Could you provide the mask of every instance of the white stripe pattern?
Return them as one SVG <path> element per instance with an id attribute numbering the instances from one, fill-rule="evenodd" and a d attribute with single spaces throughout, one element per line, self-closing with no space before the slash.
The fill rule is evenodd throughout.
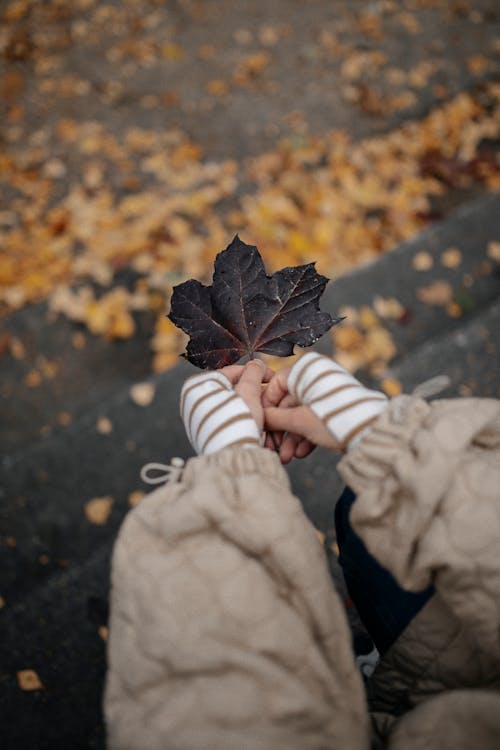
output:
<path id="1" fill-rule="evenodd" d="M 365 388 L 359 381 L 334 361 L 320 354 L 312 352 L 300 358 L 293 367 L 288 378 L 288 389 L 297 402 L 308 406 L 323 421 L 330 432 L 340 444 L 343 449 L 354 446 L 369 430 L 371 425 L 387 406 L 388 400 L 383 393 Z"/>
<path id="2" fill-rule="evenodd" d="M 225 375 L 215 370 L 191 377 L 185 382 L 181 392 L 181 400 L 180 411 L 189 441 L 197 454 L 211 454 L 231 445 L 240 444 L 245 447 L 256 447 L 262 444 L 262 437 L 247 405 L 234 391 L 231 383 Z"/>

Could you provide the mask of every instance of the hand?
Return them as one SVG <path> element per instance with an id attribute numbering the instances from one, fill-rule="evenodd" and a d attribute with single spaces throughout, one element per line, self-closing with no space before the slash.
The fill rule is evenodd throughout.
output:
<path id="1" fill-rule="evenodd" d="M 234 390 L 245 402 L 257 424 L 258 428 L 262 432 L 264 428 L 264 412 L 262 394 L 262 383 L 269 383 L 275 375 L 274 371 L 265 365 L 264 361 L 256 359 L 250 361 L 245 365 L 231 365 L 218 370 L 225 375 L 234 387 Z"/>
<path id="2" fill-rule="evenodd" d="M 285 369 L 274 374 L 263 394 L 262 401 L 264 407 L 265 425 L 268 432 L 265 444 L 270 449 L 278 450 L 281 462 L 286 465 L 293 458 L 303 458 L 310 454 L 317 445 L 338 451 L 340 447 L 339 443 L 330 433 L 321 419 L 307 406 L 298 404 L 289 392 L 287 383 L 290 369 Z"/>

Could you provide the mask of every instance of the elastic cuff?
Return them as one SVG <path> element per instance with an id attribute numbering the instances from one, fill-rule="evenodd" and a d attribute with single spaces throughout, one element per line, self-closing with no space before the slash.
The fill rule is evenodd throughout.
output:
<path id="1" fill-rule="evenodd" d="M 184 470 L 183 479 L 190 481 L 195 479 L 198 473 L 208 467 L 213 467 L 218 471 L 236 476 L 247 474 L 256 474 L 273 480 L 286 481 L 288 488 L 289 484 L 288 477 L 280 461 L 278 454 L 266 448 L 255 446 L 253 450 L 248 450 L 247 446 L 233 445 L 212 454 L 204 455 L 189 459 Z"/>

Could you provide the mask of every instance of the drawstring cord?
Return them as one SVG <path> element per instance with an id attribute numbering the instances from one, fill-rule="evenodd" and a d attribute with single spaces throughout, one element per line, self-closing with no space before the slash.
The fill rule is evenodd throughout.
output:
<path id="1" fill-rule="evenodd" d="M 451 380 L 449 376 L 445 375 L 438 375 L 427 380 L 416 386 L 412 393 L 413 396 L 423 399 L 427 399 L 440 393 L 451 384 Z"/>
<path id="2" fill-rule="evenodd" d="M 438 375 L 427 380 L 416 386 L 410 396 L 401 396 L 396 398 L 393 403 L 393 418 L 396 423 L 402 423 L 404 419 L 410 403 L 413 398 L 428 399 L 440 393 L 451 384 L 451 380 L 449 376 L 445 375 Z"/>
<path id="3" fill-rule="evenodd" d="M 147 464 L 142 467 L 140 474 L 142 481 L 150 485 L 155 485 L 172 482 L 173 483 L 178 482 L 181 478 L 185 462 L 181 457 L 173 457 L 169 465 L 160 463 L 152 462 Z M 150 472 L 163 472 L 152 477 Z"/>

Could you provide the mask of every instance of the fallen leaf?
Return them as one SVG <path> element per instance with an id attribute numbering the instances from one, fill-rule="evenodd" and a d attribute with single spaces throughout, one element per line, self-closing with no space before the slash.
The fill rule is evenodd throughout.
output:
<path id="1" fill-rule="evenodd" d="M 359 313 L 359 322 L 362 327 L 367 330 L 380 326 L 380 322 L 377 316 L 372 309 L 368 306 L 365 305 L 360 308 Z"/>
<path id="2" fill-rule="evenodd" d="M 82 332 L 78 331 L 72 335 L 72 345 L 74 349 L 80 350 L 84 349 L 86 345 L 87 341 L 86 337 Z"/>
<path id="3" fill-rule="evenodd" d="M 393 378 L 386 378 L 381 381 L 381 388 L 389 397 L 393 397 L 398 395 L 402 393 L 403 389 L 401 382 Z"/>
<path id="4" fill-rule="evenodd" d="M 113 430 L 113 426 L 111 421 L 107 416 L 102 416 L 97 419 L 96 428 L 97 432 L 104 435 L 110 434 Z"/>
<path id="5" fill-rule="evenodd" d="M 128 502 L 131 507 L 136 507 L 144 498 L 146 494 L 145 492 L 140 490 L 136 490 L 129 494 L 128 498 Z"/>
<path id="6" fill-rule="evenodd" d="M 13 337 L 10 340 L 10 350 L 13 357 L 17 360 L 21 360 L 25 358 L 26 354 L 25 346 L 19 338 Z"/>
<path id="7" fill-rule="evenodd" d="M 5 606 L 6 602 L 4 598 L 5 597 L 0 596 L 0 609 L 1 609 Z"/>
<path id="8" fill-rule="evenodd" d="M 68 411 L 63 411 L 58 413 L 57 417 L 57 421 L 59 425 L 64 426 L 69 426 L 71 423 L 73 418 L 71 414 L 72 413 L 66 412 Z"/>
<path id="9" fill-rule="evenodd" d="M 101 638 L 103 641 L 107 641 L 109 634 L 109 630 L 107 626 L 101 625 L 98 629 L 98 633 Z"/>
<path id="10" fill-rule="evenodd" d="M 373 301 L 373 307 L 377 315 L 381 318 L 399 320 L 404 315 L 405 309 L 399 301 L 395 298 L 384 298 L 377 295 Z"/>
<path id="11" fill-rule="evenodd" d="M 463 313 L 463 311 L 460 305 L 456 302 L 450 302 L 447 306 L 447 312 L 449 316 L 453 318 L 457 318 L 461 316 Z"/>
<path id="12" fill-rule="evenodd" d="M 36 671 L 29 669 L 25 669 L 17 671 L 17 679 L 19 688 L 24 691 L 32 691 L 41 690 L 45 688 L 41 681 Z"/>
<path id="13" fill-rule="evenodd" d="M 500 242 L 496 241 L 492 241 L 488 243 L 487 252 L 488 257 L 497 262 L 500 262 Z"/>
<path id="14" fill-rule="evenodd" d="M 478 54 L 471 57 L 467 59 L 467 67 L 470 73 L 474 75 L 481 75 L 489 69 L 490 65 L 490 61 L 484 54 Z"/>
<path id="15" fill-rule="evenodd" d="M 215 96 L 224 96 L 229 92 L 229 88 L 226 82 L 222 80 L 211 80 L 207 85 L 207 89 L 209 93 Z"/>
<path id="16" fill-rule="evenodd" d="M 419 300 L 427 304 L 434 305 L 441 305 L 446 306 L 452 301 L 453 293 L 451 285 L 445 281 L 437 280 L 427 286 L 417 288 L 416 295 Z"/>
<path id="17" fill-rule="evenodd" d="M 441 254 L 441 264 L 448 268 L 456 268 L 461 264 L 462 260 L 462 254 L 460 250 L 453 247 L 449 248 Z"/>
<path id="18" fill-rule="evenodd" d="M 87 502 L 84 509 L 85 515 L 88 521 L 96 525 L 104 525 L 107 521 L 111 512 L 113 500 L 109 495 L 104 497 L 100 497 L 94 498 Z"/>
<path id="19" fill-rule="evenodd" d="M 129 393 L 132 400 L 136 405 L 143 407 L 149 406 L 152 402 L 155 396 L 155 386 L 151 383 L 145 382 L 133 385 L 130 389 Z"/>
<path id="20" fill-rule="evenodd" d="M 42 379 L 41 372 L 40 374 L 39 370 L 34 369 L 27 374 L 24 379 L 25 384 L 30 388 L 34 388 L 40 386 Z"/>
<path id="21" fill-rule="evenodd" d="M 418 253 L 413 257 L 412 262 L 413 268 L 418 271 L 427 271 L 431 269 L 434 264 L 433 257 L 427 252 L 423 251 Z"/>

